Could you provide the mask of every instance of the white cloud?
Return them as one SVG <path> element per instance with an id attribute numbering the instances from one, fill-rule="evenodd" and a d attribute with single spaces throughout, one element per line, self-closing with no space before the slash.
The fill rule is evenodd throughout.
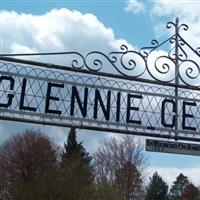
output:
<path id="1" fill-rule="evenodd" d="M 126 6 L 125 9 L 124 7 L 125 11 L 134 13 L 138 13 L 144 11 L 145 9 L 145 5 L 137 0 L 128 0 L 127 4 L 126 2 Z"/>
<path id="2" fill-rule="evenodd" d="M 20 53 L 24 52 L 29 53 L 37 53 L 36 49 L 31 49 L 30 47 L 22 45 L 18 43 L 15 43 L 13 42 L 10 47 L 11 52 Z"/>
<path id="3" fill-rule="evenodd" d="M 200 6 L 200 2 L 198 1 L 186 1 L 178 0 L 174 1 L 163 0 L 159 1 L 155 1 L 153 4 L 152 8 L 152 12 L 154 16 L 167 16 L 171 18 L 174 21 L 176 17 L 178 17 L 180 22 L 181 23 L 185 23 L 189 25 L 189 29 L 187 32 L 181 33 L 184 37 L 190 44 L 196 48 L 196 47 L 200 46 L 200 39 L 199 41 L 200 35 L 200 18 L 199 14 Z M 157 28 L 159 27 L 158 25 Z"/>
<path id="4" fill-rule="evenodd" d="M 198 16 L 199 8 L 200 10 L 200 5 L 199 1 L 186 1 L 178 0 L 174 1 L 164 0 L 159 0 L 161 1 L 156 1 L 154 2 L 153 11 L 154 14 L 162 16 L 170 15 L 172 14 L 177 17 L 182 17 L 187 18 L 191 20 L 196 20 L 194 19 Z"/>
<path id="5" fill-rule="evenodd" d="M 150 173 L 151 177 L 153 173 L 157 171 L 158 173 L 169 186 L 171 186 L 176 179 L 177 176 L 181 173 L 188 177 L 189 181 L 193 183 L 195 186 L 199 187 L 200 185 L 200 166 L 196 166 L 198 167 L 186 168 L 176 168 L 158 167 L 150 167 L 149 172 L 150 170 Z"/>
<path id="6" fill-rule="evenodd" d="M 104 26 L 104 24 L 99 21 L 95 15 L 89 13 L 83 14 L 77 11 L 72 11 L 64 8 L 62 9 L 54 9 L 47 13 L 42 15 L 23 14 L 22 12 L 21 14 L 14 12 L 2 11 L 0 14 L 0 18 L 2 45 L 1 53 L 24 53 L 37 52 L 74 51 L 78 51 L 84 53 L 94 50 L 105 51 L 115 50 L 120 48 L 121 42 L 128 44 L 125 40 L 121 39 L 117 40 L 112 29 Z"/>

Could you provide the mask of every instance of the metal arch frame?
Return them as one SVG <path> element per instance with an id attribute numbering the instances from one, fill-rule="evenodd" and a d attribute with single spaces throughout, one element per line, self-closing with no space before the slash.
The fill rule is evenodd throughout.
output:
<path id="1" fill-rule="evenodd" d="M 134 81 L 127 81 L 112 79 L 109 80 L 106 78 L 94 76 L 90 76 L 90 74 L 68 73 L 64 73 L 59 70 L 44 70 L 41 68 L 34 68 L 30 66 L 26 65 L 17 64 L 8 62 L 0 62 L 1 74 L 5 76 L 12 76 L 19 80 L 26 77 L 27 79 L 31 79 L 36 81 L 49 82 L 63 83 L 71 85 L 75 82 L 77 86 L 84 87 L 94 88 L 98 88 L 102 90 L 120 91 L 124 93 L 134 93 L 145 96 L 150 96 L 155 99 L 170 98 L 175 99 L 174 94 L 174 87 L 165 86 L 161 87 L 155 84 L 151 84 L 138 83 Z M 39 112 L 31 114 L 30 120 L 28 117 L 22 117 L 30 115 L 30 112 L 19 111 L 14 107 L 8 110 L 1 109 L 2 116 L 0 118 L 1 119 L 18 121 L 42 124 L 53 125 L 67 127 L 74 126 L 80 128 L 86 129 L 108 131 L 120 133 L 124 133 L 138 135 L 157 137 L 163 138 L 185 140 L 196 141 L 200 141 L 199 135 L 200 129 L 199 125 L 198 128 L 197 137 L 183 137 L 188 131 L 183 131 L 179 129 L 180 134 L 174 137 L 174 128 L 170 130 L 160 127 L 157 123 L 156 133 L 150 129 L 147 125 L 140 126 L 137 131 L 135 131 L 137 127 L 130 124 L 130 129 L 126 129 L 112 128 L 113 126 L 118 127 L 127 127 L 123 120 L 122 124 L 118 123 L 109 122 L 109 128 L 102 126 L 94 127 L 85 125 L 78 124 L 74 124 L 66 123 L 69 118 L 64 116 L 60 117 L 54 116 L 55 120 L 51 120 L 51 115 L 45 115 L 39 108 Z M 178 98 L 180 102 L 185 101 L 193 101 L 194 98 L 199 105 L 200 102 L 200 96 L 197 91 L 190 91 L 182 89 Z M 31 93 L 30 98 L 34 96 L 38 98 L 46 97 L 38 94 Z M 154 108 L 150 107 L 147 111 L 152 113 L 154 112 Z M 80 116 L 80 118 L 73 119 L 81 122 L 85 122 Z M 108 124 L 104 120 L 97 122 L 100 124 Z M 20 95 L 20 88 L 15 91 L 15 94 Z M 90 118 L 90 123 L 97 123 Z M 11 112 L 11 117 L 5 114 Z M 198 116 L 197 121 L 200 118 L 198 109 Z M 4 93 L 6 90 L 6 88 L 2 88 Z M 150 105 L 152 101 L 147 99 Z M 141 107 L 143 111 L 145 111 L 145 107 Z M 172 134 L 165 134 L 169 131 Z M 190 136 L 195 133 L 189 133 Z M 42 83 L 40 86 L 42 91 Z M 134 129 L 130 131 L 131 127 Z M 13 117 L 16 115 L 18 118 Z M 160 104 L 157 102 L 157 106 Z M 45 120 L 41 120 L 43 117 Z M 155 119 L 159 121 L 159 118 Z M 60 120 L 60 119 L 62 119 L 62 124 Z M 143 131 L 139 131 L 140 128 Z M 2 91 L 0 89 L 0 94 Z M 160 131 L 160 134 L 157 132 Z"/>
<path id="2" fill-rule="evenodd" d="M 178 17 L 175 23 L 169 22 L 166 27 L 169 29 L 173 27 L 175 28 L 175 34 L 164 41 L 165 42 L 160 43 L 156 40 L 151 40 L 152 47 L 142 47 L 139 51 L 131 50 L 130 51 L 126 45 L 121 45 L 121 51 L 110 52 L 108 55 L 98 51 L 92 51 L 85 55 L 78 52 L 67 52 L 47 53 L 25 54 L 0 54 L 0 60 L 8 62 L 21 63 L 19 64 L 32 65 L 52 69 L 62 70 L 81 73 L 88 75 L 89 74 L 106 77 L 140 82 L 165 86 L 174 88 L 175 92 L 174 99 L 177 104 L 179 99 L 179 89 L 187 89 L 196 91 L 200 90 L 199 85 L 194 85 L 184 79 L 181 73 L 181 65 L 186 62 L 191 62 L 199 74 L 193 75 L 195 69 L 189 66 L 185 71 L 186 77 L 193 81 L 196 79 L 200 78 L 200 66 L 195 61 L 188 59 L 188 55 L 182 48 L 186 46 L 195 53 L 195 55 L 200 59 L 200 48 L 194 49 L 184 40 L 180 34 L 180 29 L 188 30 L 188 26 L 185 24 L 179 24 Z M 145 132 L 113 129 L 104 127 L 96 127 L 76 125 L 76 127 L 86 129 L 106 131 L 129 134 L 149 136 L 165 138 L 179 140 L 196 141 L 200 142 L 200 138 L 185 137 L 178 135 L 178 114 L 179 116 L 178 105 L 175 112 L 176 117 L 175 128 L 175 136 L 170 135 L 162 135 Z M 16 56 L 34 56 L 37 55 L 68 55 L 73 58 L 73 56 L 78 56 L 80 60 L 72 58 L 71 65 L 67 66 L 63 65 L 57 65 L 33 61 L 14 58 Z M 149 59 L 152 53 L 154 52 L 166 43 L 174 44 L 174 47 L 168 52 L 168 56 L 164 55 L 157 57 L 153 66 L 148 65 Z M 104 65 L 103 60 L 94 57 L 90 63 L 88 62 L 94 55 L 103 57 L 116 71 L 118 73 L 108 73 L 103 70 Z M 15 117 L 0 116 L 0 119 L 9 120 L 28 122 L 40 124 L 45 124 L 41 121 L 15 118 Z M 170 73 L 172 67 L 174 67 L 174 76 L 167 80 L 160 79 L 152 73 L 152 67 L 155 69 L 158 74 L 166 76 Z M 143 61 L 143 70 L 139 73 L 134 74 L 138 66 L 137 61 L 133 59 L 135 56 Z M 50 125 L 66 126 L 70 127 L 75 125 L 66 123 L 62 124 L 48 121 L 44 123 Z M 165 62 L 158 66 L 158 61 L 163 59 L 168 60 L 172 65 L 167 62 Z M 145 73 L 150 74 L 150 79 L 145 78 Z M 126 56 L 131 55 L 127 61 Z"/>
<path id="3" fill-rule="evenodd" d="M 124 134 L 140 136 L 151 137 L 159 138 L 180 140 L 192 142 L 200 142 L 200 139 L 198 138 L 192 137 L 188 137 L 180 136 L 174 137 L 170 135 L 154 134 L 150 132 L 131 131 L 125 130 L 120 130 L 113 128 L 95 127 L 90 126 L 86 126 L 67 124 L 62 124 L 58 123 L 58 124 L 50 122 L 43 123 L 42 121 L 38 120 L 39 121 L 34 120 L 34 121 L 32 120 L 15 118 L 5 117 L 0 116 L 0 120 L 12 121 L 28 123 L 36 124 L 53 126 L 66 127 L 70 128 L 72 127 L 82 129 L 98 131 L 103 131 L 107 132 Z"/>

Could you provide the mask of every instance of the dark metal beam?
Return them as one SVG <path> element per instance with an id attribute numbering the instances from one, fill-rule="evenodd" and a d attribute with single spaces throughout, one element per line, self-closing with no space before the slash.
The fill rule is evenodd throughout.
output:
<path id="1" fill-rule="evenodd" d="M 98 131 L 102 131 L 115 133 L 133 135 L 137 136 L 150 137 L 160 138 L 169 139 L 176 139 L 184 141 L 196 142 L 200 142 L 200 138 L 190 137 L 177 136 L 177 137 L 169 135 L 157 134 L 155 134 L 147 132 L 132 131 L 116 129 L 101 127 L 95 127 L 80 125 L 66 124 L 68 123 L 62 124 L 51 122 L 46 122 L 39 120 L 38 121 L 26 119 L 14 118 L 15 117 L 0 116 L 0 120 L 12 121 L 19 122 L 36 124 L 45 125 L 56 126 L 68 128 L 73 127 L 81 129 L 84 129 Z"/>
<path id="2" fill-rule="evenodd" d="M 13 58 L 9 57 L 4 57 L 0 56 L 0 60 L 13 62 L 17 63 L 24 64 L 32 65 L 46 68 L 51 69 L 61 70 L 65 71 L 69 71 L 78 73 L 89 74 L 93 75 L 119 79 L 125 80 L 134 81 L 145 83 L 160 85 L 164 86 L 175 87 L 184 89 L 188 89 L 193 90 L 200 91 L 200 88 L 195 86 L 184 85 L 178 84 L 159 81 L 152 80 L 141 78 L 135 78 L 128 76 L 124 76 L 116 74 L 109 73 L 96 71 L 92 71 L 84 69 L 73 68 L 68 66 L 52 64 L 50 63 L 46 63 L 35 61 L 26 60 Z"/>

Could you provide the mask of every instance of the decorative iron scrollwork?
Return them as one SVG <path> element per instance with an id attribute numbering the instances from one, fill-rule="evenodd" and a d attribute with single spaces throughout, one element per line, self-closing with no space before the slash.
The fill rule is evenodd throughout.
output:
<path id="1" fill-rule="evenodd" d="M 165 27 L 168 29 L 174 30 L 174 34 L 163 42 L 159 42 L 155 39 L 151 41 L 151 46 L 144 47 L 138 50 L 130 50 L 125 44 L 121 45 L 120 50 L 118 51 L 113 51 L 106 54 L 100 51 L 92 51 L 84 55 L 78 52 L 61 52 L 60 54 L 65 54 L 67 62 L 66 63 L 66 67 L 70 67 L 76 70 L 82 69 L 90 71 L 97 73 L 100 72 L 112 74 L 118 74 L 130 80 L 137 78 L 147 79 L 154 80 L 165 83 L 176 83 L 177 80 L 181 80 L 178 82 L 191 86 L 200 86 L 200 47 L 195 49 L 188 43 L 185 40 L 180 33 L 182 31 L 186 31 L 190 28 L 185 24 L 179 24 L 178 18 L 175 22 L 168 22 Z M 58 54 L 60 53 L 43 53 L 39 54 L 28 54 L 31 55 L 47 55 Z M 0 57 L 5 56 L 5 54 L 1 54 Z M 27 54 L 20 54 L 23 55 L 29 55 Z M 165 50 L 169 48 L 169 51 Z M 14 54 L 15 57 L 18 54 Z"/>
<path id="2" fill-rule="evenodd" d="M 162 82 L 175 83 L 176 77 L 183 83 L 187 85 L 200 86 L 200 67 L 198 63 L 200 63 L 200 46 L 195 51 L 181 36 L 179 31 L 186 31 L 190 28 L 185 24 L 179 24 L 178 21 L 174 22 L 168 22 L 166 25 L 166 29 L 175 29 L 175 34 L 170 37 L 164 41 L 160 43 L 155 39 L 151 41 L 151 46 L 141 48 L 139 51 L 134 50 L 130 50 L 125 44 L 121 45 L 120 50 L 111 52 L 107 54 L 107 55 L 99 51 L 93 51 L 84 56 L 76 52 L 72 52 L 80 57 L 81 61 L 79 60 L 73 60 L 71 67 L 76 68 L 85 68 L 91 71 L 99 72 L 104 71 L 103 67 L 111 65 L 110 71 L 114 74 L 116 72 L 122 75 L 127 77 L 127 79 L 138 78 L 138 77 L 147 78 Z M 171 46 L 169 51 L 160 49 L 165 45 Z M 83 64 L 81 66 L 77 65 L 81 63 Z"/>

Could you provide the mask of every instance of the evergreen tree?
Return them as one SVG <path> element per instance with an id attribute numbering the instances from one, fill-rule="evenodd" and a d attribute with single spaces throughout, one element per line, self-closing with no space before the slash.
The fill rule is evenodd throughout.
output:
<path id="1" fill-rule="evenodd" d="M 181 173 L 176 179 L 176 180 L 173 184 L 170 191 L 170 200 L 182 200 L 183 192 L 184 194 L 185 189 L 189 183 L 188 178 Z"/>
<path id="2" fill-rule="evenodd" d="M 67 143 L 68 144 L 64 143 L 64 149 L 61 155 L 62 160 L 61 164 L 64 164 L 66 160 L 67 161 L 75 159 L 74 158 L 74 156 L 79 156 L 84 163 L 89 166 L 91 163 L 92 158 L 90 157 L 88 151 L 87 153 L 85 149 L 82 145 L 82 142 L 80 143 L 77 142 L 76 137 L 76 132 L 75 128 L 71 128 L 69 132 L 68 137 Z"/>
<path id="3" fill-rule="evenodd" d="M 65 188 L 64 199 L 66 199 L 75 200 L 79 199 L 80 200 L 88 200 L 93 199 L 93 174 L 91 162 L 92 160 L 91 156 L 89 154 L 82 145 L 82 143 L 78 143 L 76 139 L 76 132 L 75 128 L 71 128 L 68 137 L 67 144 L 64 144 L 64 149 L 61 155 L 61 163 L 60 167 L 61 179 Z"/>
<path id="4" fill-rule="evenodd" d="M 158 174 L 157 171 L 155 174 L 154 172 L 152 179 L 151 177 L 150 182 L 147 188 L 147 193 L 146 200 L 168 200 L 168 186 Z"/>

